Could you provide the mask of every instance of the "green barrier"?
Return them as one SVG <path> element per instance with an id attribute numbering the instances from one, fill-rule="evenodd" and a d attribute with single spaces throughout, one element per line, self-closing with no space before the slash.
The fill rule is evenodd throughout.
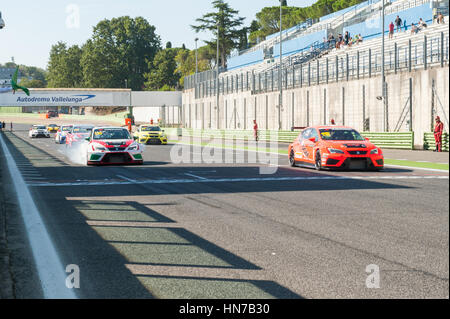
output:
<path id="1" fill-rule="evenodd" d="M 18 113 L 22 113 L 22 107 L 0 107 L 0 113 L 5 113 L 10 114 L 10 113 L 14 114 Z"/>
<path id="2" fill-rule="evenodd" d="M 164 131 L 170 136 L 177 136 L 202 137 L 208 137 L 229 139 L 244 140 L 254 140 L 254 132 L 249 130 L 222 130 L 208 129 L 204 130 L 196 129 L 182 129 L 164 128 Z M 294 132 L 288 131 L 259 131 L 259 141 L 273 141 L 289 143 L 293 141 L 299 134 L 299 131 Z"/>
<path id="3" fill-rule="evenodd" d="M 253 131 L 247 130 L 226 130 L 208 129 L 204 130 L 198 129 L 179 129 L 165 128 L 165 132 L 170 136 L 207 137 L 230 139 L 255 140 L 254 139 Z M 366 132 L 361 134 L 374 144 L 382 148 L 405 149 L 414 149 L 414 132 L 396 133 L 380 133 Z M 297 138 L 301 131 L 271 131 L 261 130 L 259 133 L 259 141 L 273 141 L 285 143 L 291 143 Z"/>
<path id="4" fill-rule="evenodd" d="M 434 133 L 425 133 L 424 136 L 424 149 L 427 150 L 435 150 L 436 146 L 434 135 Z M 446 152 L 450 151 L 449 150 L 449 135 L 448 133 L 444 133 L 442 137 L 442 150 Z"/>
<path id="5" fill-rule="evenodd" d="M 372 143 L 379 147 L 384 148 L 401 149 L 405 149 L 414 150 L 414 132 L 394 133 L 386 132 L 380 133 L 364 132 L 360 134 L 369 139 Z"/>

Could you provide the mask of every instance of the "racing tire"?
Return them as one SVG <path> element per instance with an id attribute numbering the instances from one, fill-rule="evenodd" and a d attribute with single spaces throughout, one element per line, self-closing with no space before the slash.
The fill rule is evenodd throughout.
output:
<path id="1" fill-rule="evenodd" d="M 321 158 L 320 151 L 318 151 L 316 152 L 315 161 L 315 168 L 317 171 L 321 171 L 323 169 L 322 167 L 322 163 Z"/>
<path id="2" fill-rule="evenodd" d="M 289 162 L 291 167 L 296 167 L 295 155 L 294 154 L 293 150 L 291 150 L 289 157 Z"/>

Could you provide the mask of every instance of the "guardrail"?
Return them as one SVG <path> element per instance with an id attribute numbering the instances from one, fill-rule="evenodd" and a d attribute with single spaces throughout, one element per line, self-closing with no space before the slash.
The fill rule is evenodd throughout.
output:
<path id="1" fill-rule="evenodd" d="M 179 136 L 203 138 L 211 137 L 235 140 L 254 140 L 254 132 L 250 130 L 216 130 L 212 129 L 208 130 L 194 129 L 182 129 L 164 128 L 165 132 L 170 136 Z M 389 132 L 383 133 L 363 132 L 362 135 L 375 145 L 382 148 L 403 149 L 414 149 L 414 132 L 391 133 Z M 271 141 L 283 143 L 292 143 L 302 131 L 282 131 L 260 130 L 259 133 L 259 141 Z M 447 150 L 448 148 L 448 136 L 447 138 Z"/>
<path id="2" fill-rule="evenodd" d="M 425 133 L 424 136 L 424 149 L 427 150 L 435 150 L 436 146 L 434 135 L 434 133 Z M 449 135 L 448 133 L 444 133 L 442 139 L 442 144 L 443 142 L 442 149 L 444 151 L 449 152 Z"/>

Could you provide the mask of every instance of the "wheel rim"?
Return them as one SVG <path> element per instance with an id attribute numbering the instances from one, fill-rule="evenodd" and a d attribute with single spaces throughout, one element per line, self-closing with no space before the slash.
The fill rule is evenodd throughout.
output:
<path id="1" fill-rule="evenodd" d="M 315 166 L 316 164 L 316 169 L 321 169 L 321 158 L 320 153 L 317 153 L 316 157 Z"/>
<path id="2" fill-rule="evenodd" d="M 292 151 L 291 151 L 289 159 L 291 165 L 294 166 L 295 162 L 294 155 Z"/>

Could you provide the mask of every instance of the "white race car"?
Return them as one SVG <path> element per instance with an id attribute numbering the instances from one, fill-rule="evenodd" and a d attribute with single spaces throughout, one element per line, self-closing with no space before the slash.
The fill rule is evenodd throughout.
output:
<path id="1" fill-rule="evenodd" d="M 118 127 L 97 127 L 92 130 L 90 137 L 86 139 L 87 143 L 84 148 L 86 153 L 86 165 L 104 165 L 127 164 L 135 164 L 142 165 L 144 160 L 142 155 L 143 151 L 143 146 L 134 140 L 126 128 Z"/>
<path id="2" fill-rule="evenodd" d="M 48 131 L 46 126 L 44 125 L 33 125 L 30 129 L 28 134 L 30 138 L 36 138 L 41 137 L 50 138 L 50 134 Z"/>
<path id="3" fill-rule="evenodd" d="M 64 144 L 66 139 L 66 135 L 72 130 L 73 126 L 74 125 L 62 125 L 55 135 L 55 143 L 60 144 Z"/>

